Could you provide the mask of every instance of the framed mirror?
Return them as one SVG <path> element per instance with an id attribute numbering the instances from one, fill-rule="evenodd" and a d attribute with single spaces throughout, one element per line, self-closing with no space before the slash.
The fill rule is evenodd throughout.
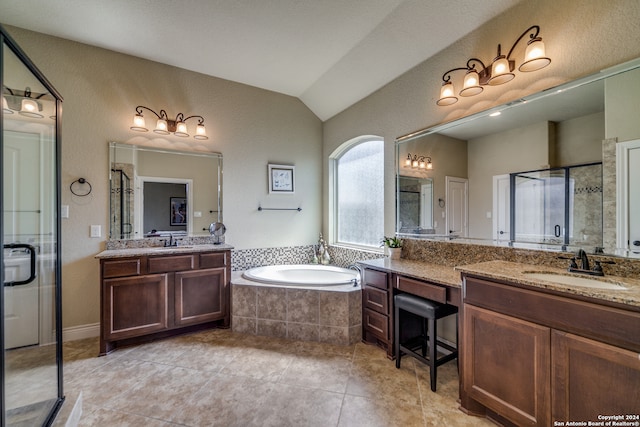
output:
<path id="1" fill-rule="evenodd" d="M 159 148 L 109 142 L 110 215 L 110 239 L 135 239 L 148 237 L 209 235 L 209 227 L 211 223 L 222 222 L 222 155 L 218 153 L 177 151 Z"/>
<path id="2" fill-rule="evenodd" d="M 632 242 L 640 243 L 640 239 L 631 235 L 640 225 L 634 226 L 638 214 L 623 212 L 629 220 L 620 221 L 621 209 L 616 207 L 634 205 L 626 202 L 630 179 L 620 169 L 621 161 L 616 161 L 616 149 L 631 141 L 640 139 L 640 127 L 635 117 L 640 96 L 640 58 L 596 74 L 457 120 L 414 132 L 396 139 L 397 180 L 396 233 L 405 237 L 452 239 L 467 239 L 497 244 L 554 250 L 572 250 L 578 248 L 615 255 L 634 256 L 640 247 L 634 249 Z M 510 177 L 520 174 L 519 187 L 532 185 L 531 178 L 526 185 L 520 182 L 527 172 L 566 170 L 562 191 L 567 208 L 554 224 L 548 197 L 536 189 L 539 202 L 534 209 L 522 209 L 524 199 L 518 195 L 520 209 L 515 209 L 510 200 L 512 183 Z M 406 219 L 416 216 L 406 201 L 404 181 L 407 175 L 432 180 L 432 220 L 432 228 L 427 231 Z M 548 174 L 541 172 L 535 181 L 547 185 L 560 180 L 555 172 Z M 408 161 L 416 157 L 430 159 L 431 169 Z M 540 220 L 539 233 L 522 228 Z M 520 224 L 520 231 L 511 231 L 511 224 Z M 630 221 L 630 226 L 619 226 Z M 594 165 L 588 169 L 581 165 Z"/>

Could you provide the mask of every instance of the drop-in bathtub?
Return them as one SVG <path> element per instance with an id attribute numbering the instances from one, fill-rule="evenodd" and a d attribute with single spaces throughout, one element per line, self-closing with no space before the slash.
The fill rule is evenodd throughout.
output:
<path id="1" fill-rule="evenodd" d="M 359 271 L 332 266 L 318 265 L 312 264 L 306 265 L 302 265 L 273 265 L 253 268 L 244 272 L 242 276 L 246 279 L 262 283 L 282 286 L 285 287 L 317 287 L 348 285 L 356 285 L 359 281 Z"/>
<path id="2" fill-rule="evenodd" d="M 277 265 L 253 268 L 242 273 L 236 272 L 232 273 L 232 302 L 231 307 L 232 327 L 234 331 L 256 335 L 269 336 L 344 345 L 353 344 L 361 340 L 362 326 L 362 300 L 358 271 L 332 266 L 305 264 L 303 265 Z"/>

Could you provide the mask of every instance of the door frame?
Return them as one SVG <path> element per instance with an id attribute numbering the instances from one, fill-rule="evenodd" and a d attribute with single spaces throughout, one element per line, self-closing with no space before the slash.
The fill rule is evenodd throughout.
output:
<path id="1" fill-rule="evenodd" d="M 628 223 L 629 219 L 629 209 L 628 196 L 630 188 L 629 183 L 629 151 L 633 149 L 640 149 L 640 139 L 630 141 L 620 142 L 616 144 L 616 244 L 617 248 L 630 249 L 629 234 L 630 231 Z"/>
<path id="2" fill-rule="evenodd" d="M 510 242 L 511 236 L 510 231 L 511 227 L 510 204 L 510 197 L 511 193 L 510 188 L 510 174 L 493 175 L 493 201 L 492 224 L 492 229 L 493 239 L 500 241 L 505 240 Z M 507 224 L 507 231 L 501 236 L 499 233 L 499 213 L 506 210 L 507 214 L 504 220 L 505 224 Z M 502 181 L 506 181 L 508 190 L 506 199 L 501 196 L 499 185 Z"/>

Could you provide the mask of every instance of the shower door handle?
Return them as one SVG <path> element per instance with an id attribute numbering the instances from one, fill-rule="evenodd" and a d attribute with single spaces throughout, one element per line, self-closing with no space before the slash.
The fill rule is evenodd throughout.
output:
<path id="1" fill-rule="evenodd" d="M 5 249 L 26 249 L 30 254 L 30 274 L 28 278 L 24 280 L 20 281 L 16 281 L 4 282 L 4 286 L 16 286 L 25 285 L 31 283 L 36 277 L 36 249 L 34 246 L 27 244 L 19 244 L 13 243 L 11 244 L 4 244 L 3 247 Z"/>

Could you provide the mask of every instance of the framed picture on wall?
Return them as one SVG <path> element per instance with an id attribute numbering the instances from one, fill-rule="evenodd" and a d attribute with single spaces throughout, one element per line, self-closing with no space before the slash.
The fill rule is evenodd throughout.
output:
<path id="1" fill-rule="evenodd" d="M 170 225 L 174 226 L 187 225 L 187 205 L 186 198 L 178 197 L 170 197 Z"/>
<path id="2" fill-rule="evenodd" d="M 295 170 L 295 166 L 288 165 L 284 165 L 268 164 L 269 186 L 269 194 L 293 194 L 295 190 L 295 178 L 294 174 Z"/>

